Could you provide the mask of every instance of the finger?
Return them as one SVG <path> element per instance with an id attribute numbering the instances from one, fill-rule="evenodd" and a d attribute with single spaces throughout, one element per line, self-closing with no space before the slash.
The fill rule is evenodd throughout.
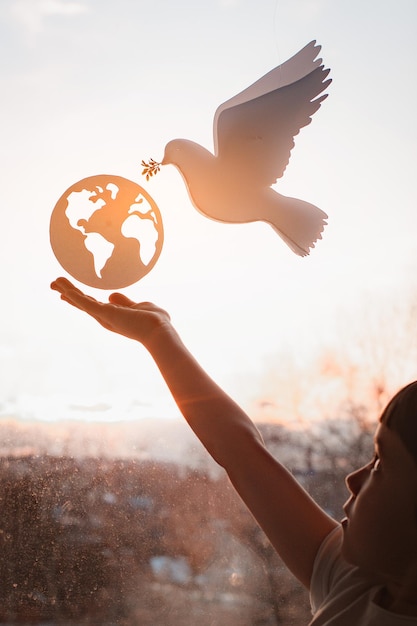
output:
<path id="1" fill-rule="evenodd" d="M 92 297 L 85 294 L 79 289 L 74 286 L 70 281 L 65 278 L 59 278 L 51 283 L 51 288 L 57 291 L 61 294 L 61 299 L 62 299 L 86 311 L 86 304 L 101 304 Z"/>
<path id="2" fill-rule="evenodd" d="M 74 290 L 76 290 L 76 288 L 68 279 L 61 277 L 60 277 L 51 283 L 51 289 L 58 291 L 62 293 L 64 291 L 69 289 Z"/>
<path id="3" fill-rule="evenodd" d="M 130 299 L 124 295 L 120 293 L 112 293 L 109 297 L 109 302 L 117 305 L 131 307 L 135 305 L 135 302 Z"/>
<path id="4" fill-rule="evenodd" d="M 96 310 L 93 310 L 93 307 L 85 305 L 85 299 L 77 301 L 77 297 L 73 298 L 67 296 L 63 294 L 60 299 L 68 303 L 72 306 L 86 313 L 91 317 L 96 320 L 99 324 L 108 330 L 113 331 L 114 329 L 112 323 L 107 319 L 108 315 L 106 315 L 108 306 L 93 300 L 93 305 L 94 302 L 98 305 Z"/>
<path id="5" fill-rule="evenodd" d="M 71 304 L 95 317 L 101 315 L 107 305 L 104 304 L 96 300 L 92 297 L 85 294 L 78 289 L 74 288 L 75 289 L 67 289 L 61 293 L 61 297 Z"/>
<path id="6" fill-rule="evenodd" d="M 77 302 L 75 297 L 73 296 L 75 295 L 70 292 L 68 293 L 62 293 L 60 297 L 62 301 L 66 302 L 71 305 L 80 310 L 85 311 L 86 311 L 86 309 L 84 305 L 84 303 L 78 302 Z M 89 314 L 92 315 L 91 311 Z"/>
<path id="7" fill-rule="evenodd" d="M 108 313 L 109 305 L 106 305 L 96 300 L 90 296 L 85 295 L 82 291 L 76 288 L 70 281 L 65 278 L 59 278 L 51 283 L 51 288 L 61 293 L 61 300 L 65 301 L 76 308 L 85 312 L 91 316 L 105 328 L 109 330 L 113 330 L 112 325 L 108 319 L 106 313 Z"/>

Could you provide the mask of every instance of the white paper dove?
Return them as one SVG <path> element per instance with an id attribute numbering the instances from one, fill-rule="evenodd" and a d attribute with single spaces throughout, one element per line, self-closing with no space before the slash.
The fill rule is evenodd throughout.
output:
<path id="1" fill-rule="evenodd" d="M 294 56 L 218 107 L 214 117 L 214 155 L 199 144 L 185 139 L 174 139 L 167 144 L 162 162 L 141 162 L 148 177 L 159 170 L 159 165 L 172 164 L 181 172 L 194 207 L 207 217 L 221 222 L 240 223 L 264 221 L 271 225 L 285 242 L 297 255 L 306 256 L 320 238 L 328 216 L 317 207 L 305 201 L 281 195 L 270 187 L 284 174 L 296 136 L 302 127 L 308 125 L 327 94 L 319 96 L 331 82 L 327 77 L 330 70 L 324 68 L 318 55 L 321 48 L 313 40 Z"/>

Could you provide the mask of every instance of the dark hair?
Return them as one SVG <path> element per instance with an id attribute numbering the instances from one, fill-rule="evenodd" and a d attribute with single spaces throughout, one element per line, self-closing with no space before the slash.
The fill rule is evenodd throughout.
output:
<path id="1" fill-rule="evenodd" d="M 380 421 L 398 434 L 417 464 L 417 381 L 414 381 L 401 389 L 390 401 L 384 410 L 381 416 Z"/>

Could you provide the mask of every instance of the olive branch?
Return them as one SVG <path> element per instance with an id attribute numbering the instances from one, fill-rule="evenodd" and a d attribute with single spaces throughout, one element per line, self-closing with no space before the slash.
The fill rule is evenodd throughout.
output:
<path id="1" fill-rule="evenodd" d="M 146 180 L 148 181 L 150 177 L 157 174 L 160 170 L 160 163 L 155 161 L 154 159 L 150 158 L 149 162 L 146 162 L 142 159 L 141 164 L 143 167 L 142 175 L 146 175 Z"/>

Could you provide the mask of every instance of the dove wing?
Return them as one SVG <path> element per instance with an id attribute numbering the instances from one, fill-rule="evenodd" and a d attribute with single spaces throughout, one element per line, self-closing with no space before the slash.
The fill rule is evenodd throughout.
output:
<path id="1" fill-rule="evenodd" d="M 219 116 L 224 110 L 253 99 L 284 86 L 295 82 L 310 73 L 322 63 L 322 59 L 316 58 L 321 50 L 321 46 L 317 45 L 315 40 L 309 43 L 292 57 L 266 74 L 251 85 L 219 106 L 216 111 L 214 119 L 214 142 L 215 154 L 217 154 L 218 137 L 217 136 L 217 124 Z"/>
<path id="2" fill-rule="evenodd" d="M 291 150 L 294 145 L 294 138 L 302 128 L 310 123 L 312 117 L 328 94 L 317 97 L 327 88 L 331 81 L 327 76 L 330 70 L 321 65 L 295 82 L 284 85 L 254 98 L 222 109 L 217 118 L 217 155 L 225 168 L 230 169 L 235 175 L 244 176 L 249 175 L 254 182 L 269 186 L 282 176 L 289 161 Z"/>

